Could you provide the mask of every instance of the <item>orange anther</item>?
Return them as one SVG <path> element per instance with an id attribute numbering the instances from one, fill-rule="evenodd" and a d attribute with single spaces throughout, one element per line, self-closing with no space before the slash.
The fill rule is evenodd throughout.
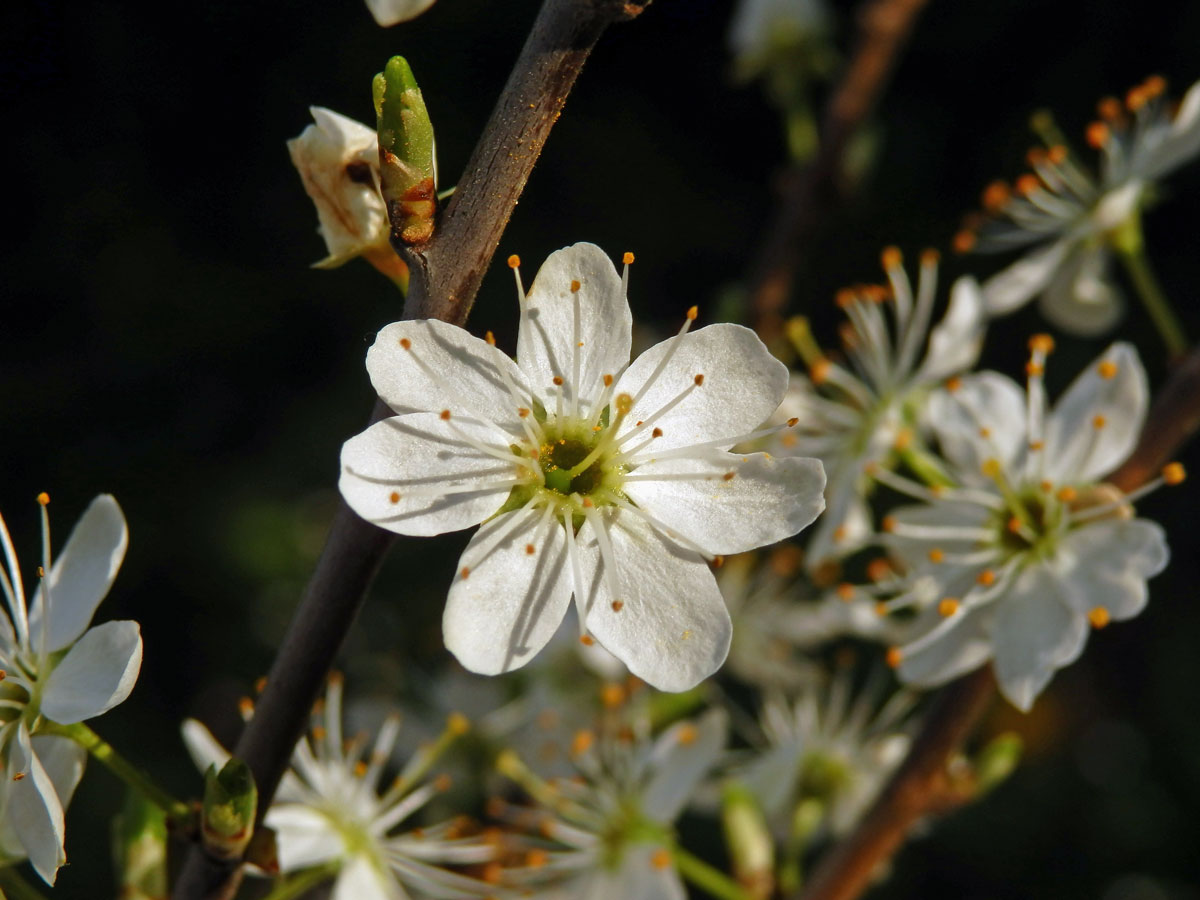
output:
<path id="1" fill-rule="evenodd" d="M 1095 415 L 1092 420 L 1092 424 L 1094 428 L 1099 429 L 1103 428 L 1106 424 L 1106 418 L 1102 415 Z"/>
<path id="2" fill-rule="evenodd" d="M 518 255 L 512 253 L 507 259 L 507 264 L 510 268 L 514 269 L 520 266 L 520 259 Z"/>
<path id="3" fill-rule="evenodd" d="M 887 650 L 885 658 L 887 665 L 893 669 L 899 667 L 903 659 L 903 654 L 899 647 L 893 646 Z"/>
<path id="4" fill-rule="evenodd" d="M 1054 145 L 1048 149 L 1047 157 L 1051 164 L 1058 166 L 1062 165 L 1067 159 L 1069 155 L 1067 147 L 1063 145 Z"/>
<path id="5" fill-rule="evenodd" d="M 1105 360 L 1099 363 L 1097 370 L 1100 376 L 1106 380 L 1112 379 L 1118 373 L 1118 367 L 1113 361 Z"/>
<path id="6" fill-rule="evenodd" d="M 943 562 L 945 557 L 943 551 L 938 548 L 931 548 L 928 553 L 928 558 L 930 562 L 937 564 Z"/>
<path id="7" fill-rule="evenodd" d="M 485 341 L 491 346 L 495 346 L 496 342 L 495 337 L 492 331 L 488 330 L 485 334 Z"/>
<path id="8" fill-rule="evenodd" d="M 990 569 L 984 569 L 977 574 L 976 579 L 977 583 L 984 586 L 991 586 L 996 580 L 996 575 L 994 571 Z"/>
<path id="9" fill-rule="evenodd" d="M 624 605 L 623 601 L 618 599 L 611 602 L 611 609 L 615 612 L 619 612 L 623 609 Z"/>
<path id="10" fill-rule="evenodd" d="M 460 573 L 461 578 L 465 580 L 469 577 L 470 571 L 469 567 L 465 566 L 461 568 Z"/>
<path id="11" fill-rule="evenodd" d="M 590 749 L 594 742 L 594 736 L 590 731 L 582 730 L 575 733 L 572 739 L 571 746 L 571 753 L 574 755 L 580 755 Z"/>
<path id="12" fill-rule="evenodd" d="M 607 708 L 612 709 L 618 707 L 624 702 L 626 695 L 623 686 L 617 683 L 607 683 L 602 686 L 600 696 L 602 704 Z"/>
<path id="13" fill-rule="evenodd" d="M 844 601 L 849 601 L 854 598 L 855 590 L 853 585 L 847 582 L 843 582 L 837 586 L 836 591 L 838 598 Z"/>
<path id="14" fill-rule="evenodd" d="M 659 870 L 664 870 L 670 867 L 672 862 L 671 855 L 665 848 L 658 848 L 653 853 L 651 859 L 652 866 Z"/>
<path id="15" fill-rule="evenodd" d="M 955 234 L 952 240 L 952 247 L 956 253 L 964 254 L 971 251 L 977 243 L 977 237 L 975 233 L 968 229 L 962 229 Z"/>
<path id="16" fill-rule="evenodd" d="M 1041 333 L 1033 335 L 1029 340 L 1028 345 L 1031 351 L 1048 355 L 1054 350 L 1055 344 L 1053 337 L 1049 334 Z"/>
<path id="17" fill-rule="evenodd" d="M 561 376 L 554 376 L 552 379 L 552 383 L 556 386 L 561 386 L 565 383 Z"/>
<path id="18" fill-rule="evenodd" d="M 581 287 L 581 283 L 577 280 L 573 279 L 570 283 L 570 289 L 571 293 L 577 293 Z"/>
<path id="19" fill-rule="evenodd" d="M 1014 183 L 1014 189 L 1023 196 L 1027 197 L 1041 188 L 1041 184 L 1037 176 L 1027 173 L 1018 177 Z"/>
<path id="20" fill-rule="evenodd" d="M 697 374 L 694 378 L 694 384 L 697 386 L 701 386 L 704 381 L 704 374 Z"/>
<path id="21" fill-rule="evenodd" d="M 902 255 L 900 250 L 894 246 L 887 246 L 881 253 L 881 262 L 884 270 L 896 268 L 902 265 Z"/>
<path id="22" fill-rule="evenodd" d="M 960 389 L 963 383 L 961 378 L 957 376 L 953 376 L 945 381 L 944 386 L 946 390 L 952 393 Z"/>
<path id="23" fill-rule="evenodd" d="M 866 573 L 869 579 L 875 582 L 881 581 L 889 577 L 892 572 L 891 566 L 887 559 L 882 557 L 877 557 L 868 563 Z"/>
<path id="24" fill-rule="evenodd" d="M 691 723 L 684 723 L 680 728 L 677 736 L 678 742 L 682 745 L 687 746 L 693 744 L 699 736 L 698 728 Z"/>
<path id="25" fill-rule="evenodd" d="M 524 861 L 526 867 L 531 868 L 543 868 L 547 863 L 549 858 L 547 853 L 544 849 L 538 848 L 534 848 L 527 851 Z"/>
<path id="26" fill-rule="evenodd" d="M 725 561 L 725 557 L 721 555 L 717 555 L 712 558 L 711 564 L 714 569 L 718 569 L 724 566 Z"/>
<path id="27" fill-rule="evenodd" d="M 954 615 L 960 609 L 960 602 L 955 598 L 948 597 L 942 599 L 938 605 L 938 612 L 943 618 L 948 618 Z"/>
<path id="28" fill-rule="evenodd" d="M 1007 183 L 1000 181 L 994 181 L 985 188 L 981 197 L 981 205 L 990 212 L 996 213 L 1003 209 L 1008 203 L 1011 198 L 1011 190 Z"/>
<path id="29" fill-rule="evenodd" d="M 1031 360 L 1026 363 L 1025 370 L 1028 377 L 1041 377 L 1044 373 L 1044 366 L 1040 363 Z"/>
<path id="30" fill-rule="evenodd" d="M 695 321 L 698 317 L 698 307 L 694 305 L 688 309 L 686 313 L 686 318 L 690 321 Z"/>
<path id="31" fill-rule="evenodd" d="M 411 340 L 405 337 L 399 340 L 399 344 L 403 349 L 407 350 L 411 350 Z"/>
<path id="32" fill-rule="evenodd" d="M 631 265 L 635 260 L 635 256 L 632 252 L 626 251 L 623 255 L 622 260 L 624 265 Z"/>
<path id="33" fill-rule="evenodd" d="M 1111 620 L 1111 616 L 1109 612 L 1106 608 L 1097 606 L 1091 609 L 1088 613 L 1088 619 L 1092 626 L 1097 629 L 1103 628 L 1108 625 Z"/>
<path id="34" fill-rule="evenodd" d="M 890 516 L 885 516 L 881 523 L 881 527 L 884 532 L 893 532 L 897 523 L 895 517 L 888 515 Z"/>
<path id="35" fill-rule="evenodd" d="M 1077 493 L 1076 489 L 1070 486 L 1065 486 L 1060 488 L 1056 495 L 1058 500 L 1065 503 L 1070 503 L 1077 499 Z"/>
<path id="36" fill-rule="evenodd" d="M 1102 121 L 1094 121 L 1087 126 L 1085 133 L 1085 138 L 1088 145 L 1095 149 L 1102 149 L 1108 142 L 1111 135 L 1111 131 L 1108 125 Z"/>
<path id="37" fill-rule="evenodd" d="M 389 501 L 394 504 L 398 503 L 402 496 L 397 492 L 394 491 L 389 494 Z"/>
<path id="38" fill-rule="evenodd" d="M 810 378 L 815 385 L 821 385 L 827 380 L 833 364 L 826 359 L 822 358 L 817 360 L 810 366 L 809 371 Z"/>
<path id="39" fill-rule="evenodd" d="M 595 644 L 594 638 L 587 634 L 580 635 L 580 643 L 586 646 L 591 646 Z"/>
<path id="40" fill-rule="evenodd" d="M 1101 99 L 1097 104 L 1097 112 L 1100 117 L 1107 121 L 1113 121 L 1119 119 L 1122 114 L 1122 109 L 1120 101 L 1117 98 L 1109 96 Z"/>
<path id="41" fill-rule="evenodd" d="M 1186 472 L 1184 466 L 1178 462 L 1171 462 L 1164 466 L 1161 473 L 1165 484 L 1173 486 L 1179 484 L 1185 480 L 1186 476 Z"/>
<path id="42" fill-rule="evenodd" d="M 525 545 L 525 551 L 527 555 L 534 555 L 536 549 L 534 545 L 530 543 Z"/>
<path id="43" fill-rule="evenodd" d="M 451 418 L 451 414 L 450 410 L 446 409 L 440 413 L 440 418 L 445 421 L 449 421 Z"/>

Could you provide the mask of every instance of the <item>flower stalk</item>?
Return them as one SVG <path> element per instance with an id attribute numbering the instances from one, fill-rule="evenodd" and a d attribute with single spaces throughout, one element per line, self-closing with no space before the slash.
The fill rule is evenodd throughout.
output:
<path id="1" fill-rule="evenodd" d="M 1183 328 L 1158 280 L 1145 249 L 1140 214 L 1135 213 L 1114 233 L 1113 242 L 1118 252 L 1118 256 L 1147 312 L 1163 340 L 1172 358 L 1177 359 L 1187 352 L 1189 344 Z"/>

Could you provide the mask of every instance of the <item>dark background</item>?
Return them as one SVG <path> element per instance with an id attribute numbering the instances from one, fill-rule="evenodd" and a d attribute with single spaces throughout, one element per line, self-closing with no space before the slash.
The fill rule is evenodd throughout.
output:
<path id="1" fill-rule="evenodd" d="M 283 142 L 306 127 L 310 103 L 370 119 L 370 79 L 392 53 L 405 53 L 417 73 L 436 127 L 443 183 L 462 168 L 537 9 L 533 1 L 442 0 L 418 21 L 382 31 L 357 0 L 292 5 L 221 1 L 170 7 L 138 3 L 9 1 L 0 8 L 0 62 L 7 239 L 0 250 L 0 504 L 28 569 L 37 555 L 36 493 L 48 490 L 57 544 L 95 493 L 114 492 L 130 520 L 130 553 L 99 618 L 132 617 L 142 622 L 146 657 L 135 695 L 95 727 L 182 795 L 199 787 L 176 736 L 180 718 L 197 714 L 228 740 L 236 728 L 235 702 L 265 670 L 329 523 L 340 443 L 361 428 L 373 403 L 362 360 L 377 328 L 399 316 L 402 298 L 362 261 L 330 273 L 307 268 L 325 252 Z M 1195 820 L 1200 804 L 1200 641 L 1193 486 L 1147 498 L 1140 511 L 1166 524 L 1175 556 L 1141 618 L 1094 635 L 1083 660 L 1059 675 L 1028 718 L 1002 709 L 987 728 L 1018 728 L 1028 739 L 1027 765 L 987 802 L 954 816 L 905 850 L 880 897 L 1147 899 L 1200 898 Z M 761 239 L 784 154 L 779 122 L 757 88 L 730 85 L 724 35 L 731 4 L 714 0 L 659 0 L 636 22 L 610 30 L 587 65 L 522 199 L 497 255 L 522 254 L 528 280 L 548 252 L 581 239 L 637 254 L 630 299 L 639 320 L 673 330 L 693 302 L 710 321 Z M 821 224 L 798 280 L 793 309 L 811 314 L 824 341 L 834 338 L 833 291 L 847 283 L 878 279 L 881 246 L 944 248 L 985 183 L 1021 172 L 1030 111 L 1048 105 L 1069 135 L 1080 135 L 1098 99 L 1161 72 L 1178 95 L 1200 75 L 1200 3 L 1006 0 L 983 4 L 933 0 L 877 114 L 877 163 L 857 199 Z M 446 663 L 438 625 L 446 583 L 467 534 L 398 544 L 345 653 L 354 693 L 421 692 L 422 674 Z M 1173 175 L 1160 208 L 1147 215 L 1148 245 L 1167 291 L 1195 337 L 1200 166 Z M 105 822 L 120 800 L 113 778 L 94 765 L 71 809 L 60 897 L 109 896 Z M 511 349 L 516 317 L 511 278 L 500 263 L 485 280 L 470 328 L 491 330 Z M 1028 334 L 1045 326 L 1030 308 L 992 328 L 984 363 L 1016 374 Z M 1060 338 L 1048 379 L 1057 390 L 1106 344 Z M 1165 378 L 1164 352 L 1137 308 L 1120 331 L 1139 346 L 1155 385 Z M 998 258 L 947 259 L 945 276 L 996 269 Z M 841 5 L 839 42 L 850 33 L 849 3 Z"/>

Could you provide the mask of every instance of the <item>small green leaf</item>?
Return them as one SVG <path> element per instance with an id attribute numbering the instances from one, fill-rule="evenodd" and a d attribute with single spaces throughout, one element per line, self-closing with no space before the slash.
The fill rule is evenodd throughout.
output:
<path id="1" fill-rule="evenodd" d="M 202 810 L 202 842 L 212 856 L 222 859 L 236 859 L 241 857 L 252 836 L 257 806 L 257 791 L 253 776 L 246 764 L 235 758 L 229 760 L 218 773 L 215 765 L 210 766 L 205 776 L 205 792 Z"/>
<path id="2" fill-rule="evenodd" d="M 381 191 L 391 223 L 393 239 L 411 245 L 424 243 L 433 235 L 436 207 L 436 162 L 434 133 L 422 95 L 410 66 L 403 57 L 394 56 L 373 80 L 373 94 L 379 140 Z"/>

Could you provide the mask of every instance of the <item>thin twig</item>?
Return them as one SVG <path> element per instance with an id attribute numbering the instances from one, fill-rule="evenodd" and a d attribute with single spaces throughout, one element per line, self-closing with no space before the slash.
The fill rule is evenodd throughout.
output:
<path id="1" fill-rule="evenodd" d="M 648 3 L 617 0 L 546 0 L 433 239 L 418 252 L 409 251 L 412 274 L 405 318 L 428 317 L 463 324 L 505 226 L 543 146 L 590 51 L 609 23 L 636 17 Z M 323 681 L 395 536 L 361 519 L 342 502 L 335 517 L 323 551 L 271 669 L 253 716 L 233 752 L 249 765 L 258 785 L 260 821 L 270 803 Z M 240 884 L 242 867 L 212 859 L 198 847 L 192 847 L 173 891 L 174 900 L 230 900 Z M 392 414 L 384 404 L 377 403 L 371 422 Z"/>
<path id="2" fill-rule="evenodd" d="M 823 858 L 802 895 L 803 900 L 854 900 L 869 886 L 879 867 L 899 849 L 915 822 L 947 810 L 948 761 L 972 732 L 995 694 L 995 683 L 990 667 L 984 667 L 948 685 L 940 692 L 907 757 L 858 826 Z M 1107 479 L 1125 492 L 1148 482 L 1200 427 L 1200 348 L 1196 348 L 1183 361 L 1156 397 L 1134 454 Z"/>
<path id="3" fill-rule="evenodd" d="M 756 329 L 769 345 L 781 334 L 781 314 L 788 301 L 802 249 L 815 228 L 846 193 L 845 160 L 850 142 L 877 104 L 916 19 L 928 0 L 871 0 L 858 11 L 857 46 L 830 99 L 821 124 L 819 149 L 815 159 L 804 170 L 789 173 L 779 208 L 749 272 L 750 307 L 755 317 Z"/>

